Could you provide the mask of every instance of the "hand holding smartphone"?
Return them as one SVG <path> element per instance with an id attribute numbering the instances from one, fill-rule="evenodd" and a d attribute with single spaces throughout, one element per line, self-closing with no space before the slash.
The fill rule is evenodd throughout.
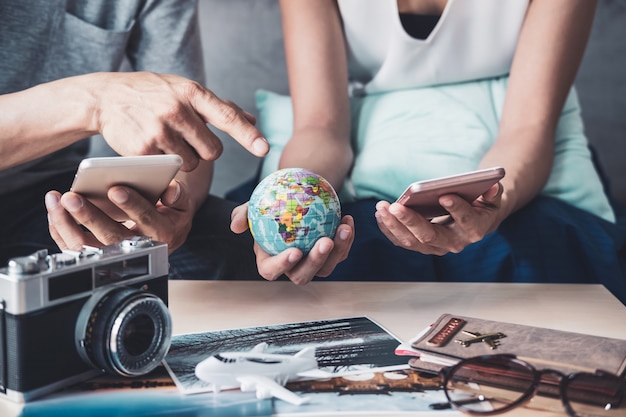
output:
<path id="1" fill-rule="evenodd" d="M 494 167 L 440 178 L 416 182 L 410 184 L 400 197 L 395 201 L 413 209 L 428 219 L 448 214 L 446 210 L 440 206 L 438 201 L 441 196 L 447 194 L 456 194 L 463 198 L 470 203 L 488 190 L 493 185 L 505 176 L 505 169 L 501 167 Z"/>
<path id="2" fill-rule="evenodd" d="M 115 185 L 123 185 L 128 186 L 136 190 L 152 203 L 156 203 L 178 171 L 182 164 L 182 159 L 179 155 L 169 154 L 161 155 L 131 156 L 89 158 L 85 159 L 80 163 L 70 190 L 83 196 L 116 221 L 124 221 L 129 219 L 126 214 L 107 198 L 108 189 Z"/>

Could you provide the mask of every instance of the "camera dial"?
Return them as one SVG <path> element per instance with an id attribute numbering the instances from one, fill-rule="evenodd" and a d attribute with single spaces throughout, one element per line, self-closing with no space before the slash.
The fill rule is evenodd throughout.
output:
<path id="1" fill-rule="evenodd" d="M 151 238 L 144 236 L 136 236 L 131 238 L 123 240 L 120 244 L 121 248 L 125 251 L 129 251 L 133 250 L 137 248 L 144 248 L 149 247 L 153 245 Z"/>
<path id="2" fill-rule="evenodd" d="M 166 305 L 157 295 L 134 288 L 120 287 L 114 289 L 95 293 L 83 307 L 76 324 L 76 344 L 79 354 L 84 361 L 99 369 L 124 376 L 138 376 L 146 374 L 158 366 L 167 353 L 171 340 L 171 319 Z"/>
<path id="3" fill-rule="evenodd" d="M 48 261 L 49 257 L 47 249 L 42 249 L 28 256 L 15 257 L 10 259 L 8 263 L 8 274 L 12 276 L 30 275 L 39 273 L 48 269 Z"/>

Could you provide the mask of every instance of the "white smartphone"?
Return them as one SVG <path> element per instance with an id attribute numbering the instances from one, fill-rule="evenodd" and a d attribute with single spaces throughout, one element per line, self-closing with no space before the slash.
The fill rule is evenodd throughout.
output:
<path id="1" fill-rule="evenodd" d="M 484 193 L 493 185 L 505 176 L 505 169 L 501 167 L 495 167 L 444 177 L 411 183 L 408 187 L 397 200 L 397 202 L 413 209 L 421 214 L 428 219 L 448 214 L 446 210 L 438 204 L 439 197 L 445 194 L 456 194 L 460 196 L 470 203 Z"/>
<path id="2" fill-rule="evenodd" d="M 109 188 L 115 185 L 123 185 L 131 187 L 136 190 L 152 203 L 156 203 L 178 171 L 182 164 L 182 159 L 179 155 L 171 154 L 161 155 L 102 157 L 84 159 L 79 165 L 72 185 L 70 190 L 82 195 L 115 220 L 121 222 L 129 219 L 126 214 L 107 198 L 107 193 Z"/>

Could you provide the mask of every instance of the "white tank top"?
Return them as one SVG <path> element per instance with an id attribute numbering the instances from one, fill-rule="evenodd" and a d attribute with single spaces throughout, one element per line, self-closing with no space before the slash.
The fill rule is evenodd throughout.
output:
<path id="1" fill-rule="evenodd" d="M 519 34 L 530 0 L 449 0 L 436 26 L 425 40 L 416 39 L 407 34 L 401 23 L 396 0 L 338 0 L 348 46 L 351 81 L 359 83 L 367 94 L 384 91 L 467 81 L 500 76 L 509 72 Z"/>

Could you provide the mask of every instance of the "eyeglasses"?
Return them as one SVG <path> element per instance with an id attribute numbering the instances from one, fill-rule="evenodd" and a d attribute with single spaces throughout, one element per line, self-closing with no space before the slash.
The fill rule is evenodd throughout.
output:
<path id="1" fill-rule="evenodd" d="M 537 370 L 529 363 L 514 356 L 501 354 L 480 356 L 463 360 L 451 367 L 442 370 L 444 392 L 451 406 L 463 412 L 474 415 L 488 415 L 499 414 L 525 404 L 533 398 L 556 399 L 560 398 L 566 412 L 572 417 L 626 417 L 626 379 L 600 370 L 593 373 L 579 372 L 566 375 L 556 370 L 549 369 Z"/>

